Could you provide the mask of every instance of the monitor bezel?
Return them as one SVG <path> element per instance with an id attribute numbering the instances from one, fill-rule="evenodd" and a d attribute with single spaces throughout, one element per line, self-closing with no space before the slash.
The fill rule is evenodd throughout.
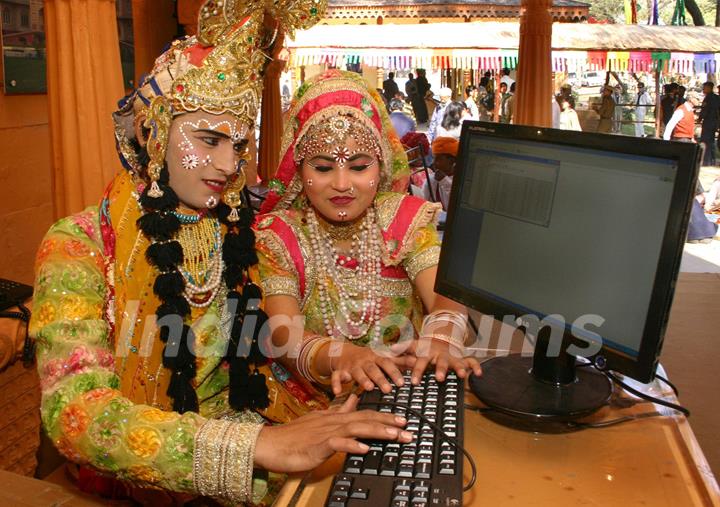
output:
<path id="1" fill-rule="evenodd" d="M 466 165 L 465 158 L 472 134 L 476 133 L 497 138 L 547 142 L 561 145 L 676 160 L 678 168 L 672 195 L 668 221 L 666 226 L 639 353 L 636 360 L 605 345 L 589 358 L 602 368 L 620 372 L 641 382 L 650 382 L 654 377 L 665 333 L 679 270 L 688 223 L 698 175 L 701 150 L 696 143 L 673 142 L 650 138 L 638 138 L 627 136 L 569 131 L 546 128 L 473 121 L 463 122 L 456 169 L 447 214 L 443 244 L 452 243 L 453 225 L 459 200 L 458 196 Z M 513 306 L 478 295 L 471 290 L 446 279 L 451 255 L 444 247 L 440 255 L 435 288 L 436 292 L 477 310 L 500 319 L 506 315 L 516 315 Z M 567 329 L 564 333 L 564 347 L 572 343 L 584 349 L 588 343 L 574 337 Z"/>

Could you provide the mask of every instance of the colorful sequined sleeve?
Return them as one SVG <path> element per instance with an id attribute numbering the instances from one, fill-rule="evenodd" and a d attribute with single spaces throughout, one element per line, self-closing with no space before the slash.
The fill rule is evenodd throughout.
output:
<path id="1" fill-rule="evenodd" d="M 411 240 L 412 244 L 402 262 L 403 265 L 411 281 L 414 281 L 417 275 L 424 270 L 437 265 L 439 261 L 440 247 L 441 243 L 437 233 L 436 226 L 432 223 L 418 229 L 414 234 Z"/>
<path id="2" fill-rule="evenodd" d="M 89 209 L 82 213 L 59 221 L 44 238 L 37 259 L 33 317 L 31 323 L 31 334 L 36 338 L 42 390 L 41 414 L 44 428 L 61 453 L 71 461 L 105 472 L 139 487 L 159 488 L 177 492 L 199 493 L 240 502 L 249 499 L 252 488 L 254 442 L 263 424 L 208 420 L 195 413 L 180 414 L 133 403 L 119 392 L 119 379 L 115 372 L 110 327 L 103 314 L 107 289 L 103 254 L 99 246 L 97 210 Z M 223 476 L 217 470 L 224 458 L 233 460 Z"/>
<path id="3" fill-rule="evenodd" d="M 269 229 L 262 229 L 256 231 L 256 246 L 259 262 L 259 276 L 264 296 L 281 295 L 287 295 L 300 300 L 298 281 L 296 270 L 282 241 L 275 232 Z"/>

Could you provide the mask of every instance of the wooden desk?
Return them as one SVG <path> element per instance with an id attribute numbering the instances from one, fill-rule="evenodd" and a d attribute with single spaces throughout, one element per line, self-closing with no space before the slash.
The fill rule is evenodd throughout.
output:
<path id="1" fill-rule="evenodd" d="M 475 485 L 464 497 L 464 506 L 567 506 L 571 505 L 624 506 L 640 505 L 657 507 L 720 506 L 720 493 L 716 482 L 684 416 L 673 415 L 636 420 L 609 427 L 558 434 L 539 434 L 512 429 L 498 424 L 476 411 L 465 410 L 465 447 L 475 459 L 478 475 Z M 304 478 L 292 478 L 283 489 L 275 505 L 313 507 L 323 505 L 334 474 L 339 472 L 343 456 L 337 456 Z M 652 412 L 660 407 L 645 403 L 626 408 L 605 408 L 584 421 L 597 422 L 632 414 Z M 466 395 L 466 404 L 479 407 L 479 403 L 469 391 Z M 467 461 L 464 466 L 466 484 L 469 476 Z"/>

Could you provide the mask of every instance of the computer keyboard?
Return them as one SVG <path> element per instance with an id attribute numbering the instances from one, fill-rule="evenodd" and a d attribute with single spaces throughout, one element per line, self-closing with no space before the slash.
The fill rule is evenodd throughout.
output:
<path id="1" fill-rule="evenodd" d="M 378 389 L 364 393 L 360 399 L 361 408 L 368 408 L 405 417 L 408 421 L 406 428 L 415 435 L 413 441 L 406 444 L 384 441 L 364 441 L 371 447 L 366 455 L 349 454 L 344 463 L 342 472 L 335 476 L 326 503 L 326 507 L 358 507 L 362 506 L 385 507 L 461 506 L 462 502 L 463 480 L 463 455 L 453 444 L 443 439 L 426 421 L 402 407 L 381 404 L 387 402 L 409 407 L 442 428 L 446 435 L 454 438 L 462 446 L 463 434 L 464 383 L 454 372 L 449 372 L 445 382 L 438 382 L 433 371 L 425 373 L 420 384 L 412 386 L 409 372 L 404 375 L 404 387 L 393 386 L 392 393 L 384 394 Z"/>

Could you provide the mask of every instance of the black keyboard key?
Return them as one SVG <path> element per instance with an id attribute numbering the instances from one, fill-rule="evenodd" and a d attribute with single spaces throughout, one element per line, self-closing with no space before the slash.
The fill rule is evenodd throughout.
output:
<path id="1" fill-rule="evenodd" d="M 362 473 L 368 475 L 376 475 L 379 473 L 379 469 L 381 461 L 382 454 L 378 451 L 373 451 L 366 454 L 364 461 L 364 465 L 362 469 Z"/>
<path id="2" fill-rule="evenodd" d="M 349 486 L 339 485 L 336 484 L 332 489 L 331 495 L 334 496 L 340 496 L 345 497 L 349 496 L 350 488 Z"/>
<path id="3" fill-rule="evenodd" d="M 443 475 L 455 475 L 455 467 L 454 463 L 452 464 L 445 463 L 445 464 L 441 463 L 438 468 L 438 474 Z"/>
<path id="4" fill-rule="evenodd" d="M 422 480 L 420 481 L 416 481 L 413 485 L 413 492 L 429 492 L 430 484 L 428 481 L 424 481 Z"/>
<path id="5" fill-rule="evenodd" d="M 429 495 L 428 491 L 419 491 L 415 490 L 417 491 L 413 491 L 412 498 L 412 503 L 415 504 L 427 504 L 429 499 Z"/>
<path id="6" fill-rule="evenodd" d="M 327 506 L 330 507 L 346 507 L 346 497 L 338 496 L 331 496 L 328 502 Z"/>
<path id="7" fill-rule="evenodd" d="M 365 500 L 368 498 L 369 492 L 367 488 L 356 487 L 351 491 L 350 498 L 353 499 L 360 499 Z"/>
<path id="8" fill-rule="evenodd" d="M 391 506 L 392 507 L 410 507 L 410 503 L 406 500 L 398 500 L 396 501 L 392 501 Z"/>
<path id="9" fill-rule="evenodd" d="M 352 477 L 345 475 L 338 475 L 335 480 L 335 485 L 338 486 L 351 486 L 352 482 Z"/>
<path id="10" fill-rule="evenodd" d="M 396 471 L 398 464 L 398 457 L 390 455 L 391 456 L 385 456 L 382 461 L 380 467 L 380 475 L 385 476 L 395 476 Z"/>
<path id="11" fill-rule="evenodd" d="M 359 457 L 350 457 L 347 462 L 345 469 L 345 473 L 360 473 L 363 466 L 363 458 Z"/>
<path id="12" fill-rule="evenodd" d="M 430 479 L 431 465 L 430 463 L 418 463 L 415 468 L 415 472 L 414 476 L 419 479 Z"/>
<path id="13" fill-rule="evenodd" d="M 394 486 L 394 490 L 397 491 L 402 491 L 400 490 L 409 491 L 413 486 L 413 482 L 406 479 L 402 479 L 402 480 L 396 482 Z"/>
<path id="14" fill-rule="evenodd" d="M 402 477 L 411 477 L 413 476 L 414 466 L 413 464 L 405 464 L 401 463 L 399 467 L 398 466 L 397 476 Z"/>
<path id="15" fill-rule="evenodd" d="M 392 498 L 394 501 L 401 500 L 409 501 L 410 499 L 410 492 L 407 490 L 400 490 L 396 489 L 393 493 Z"/>

